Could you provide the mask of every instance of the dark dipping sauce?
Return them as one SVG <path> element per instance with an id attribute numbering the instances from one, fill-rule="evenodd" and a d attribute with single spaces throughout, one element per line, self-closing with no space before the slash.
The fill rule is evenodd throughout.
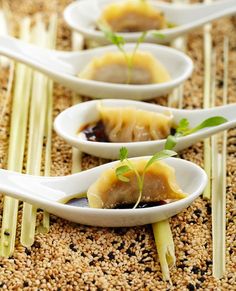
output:
<path id="1" fill-rule="evenodd" d="M 88 141 L 103 142 L 109 142 L 108 136 L 106 134 L 105 130 L 105 126 L 103 122 L 101 120 L 96 123 L 91 124 L 87 124 L 79 131 L 81 131 L 85 134 L 86 138 Z"/>
<path id="2" fill-rule="evenodd" d="M 101 142 L 110 142 L 110 141 L 105 131 L 105 126 L 102 120 L 97 121 L 99 122 L 86 124 L 78 131 L 84 133 L 85 136 L 88 141 Z M 176 133 L 176 129 L 172 127 L 170 131 L 170 134 L 173 135 Z"/>
<path id="3" fill-rule="evenodd" d="M 65 203 L 65 204 L 77 207 L 89 207 L 88 203 L 88 199 L 86 198 L 73 198 Z M 158 201 L 156 202 L 140 202 L 136 208 L 138 209 L 145 208 L 154 207 L 163 205 L 168 204 L 164 201 Z M 112 209 L 132 209 L 134 206 L 134 204 L 121 204 L 119 205 Z"/>

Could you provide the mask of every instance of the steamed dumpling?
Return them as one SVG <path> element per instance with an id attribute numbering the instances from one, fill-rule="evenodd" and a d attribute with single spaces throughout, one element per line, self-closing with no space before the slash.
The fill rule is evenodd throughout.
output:
<path id="1" fill-rule="evenodd" d="M 116 167 L 105 171 L 96 182 L 89 187 L 87 194 L 89 206 L 93 208 L 114 208 L 119 205 L 126 204 L 135 204 L 138 198 L 139 193 L 136 176 L 133 172 L 129 172 L 124 175 L 131 180 L 128 182 L 123 182 L 118 179 L 115 172 Z M 173 200 L 185 198 L 186 194 L 182 191 L 176 182 L 175 169 L 163 162 L 158 161 L 151 165 L 148 169 L 145 175 L 143 192 L 141 202 L 155 202 L 165 200 Z M 141 175 L 147 162 L 147 160 L 138 160 L 132 162 L 135 167 Z M 124 162 L 117 165 L 117 167 L 125 164 Z"/>
<path id="2" fill-rule="evenodd" d="M 162 29 L 167 27 L 167 23 L 165 18 L 163 12 L 160 11 L 152 7 L 147 1 L 135 0 L 130 0 L 117 3 L 113 3 L 107 6 L 103 11 L 98 21 L 99 22 L 107 24 L 113 32 L 137 32 L 151 30 L 157 30 Z"/>
<path id="3" fill-rule="evenodd" d="M 100 57 L 95 57 L 85 68 L 79 75 L 80 78 L 93 80 L 103 82 L 116 83 L 127 84 L 125 83 L 134 84 L 146 84 L 159 83 L 166 82 L 170 80 L 170 75 L 161 63 L 149 53 L 145 52 L 137 51 L 133 58 L 133 65 L 130 76 L 125 56 L 121 52 L 107 53 Z M 132 55 L 128 53 L 128 57 L 131 59 Z"/>
<path id="4" fill-rule="evenodd" d="M 156 140 L 166 138 L 170 133 L 171 128 L 173 121 L 173 116 L 170 112 L 166 112 L 166 114 L 164 114 L 148 111 L 133 108 L 125 107 L 127 108 L 119 107 L 108 107 L 99 105 L 98 108 L 100 115 L 102 121 L 105 127 L 105 132 L 111 142 L 126 142 L 141 141 Z"/>

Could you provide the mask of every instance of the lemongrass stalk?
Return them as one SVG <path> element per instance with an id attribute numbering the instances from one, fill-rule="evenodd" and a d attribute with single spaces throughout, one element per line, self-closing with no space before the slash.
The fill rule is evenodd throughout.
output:
<path id="1" fill-rule="evenodd" d="M 226 263 L 225 260 L 226 247 L 225 243 L 226 233 L 226 168 L 227 146 L 227 136 L 225 131 L 223 134 L 222 153 L 220 156 L 220 162 L 219 169 L 220 169 L 218 186 L 216 192 L 213 193 L 212 198 L 212 216 L 213 248 L 213 276 L 220 279 L 224 276 Z"/>
<path id="2" fill-rule="evenodd" d="M 222 152 L 219 156 L 219 162 L 216 169 L 219 169 L 218 178 L 212 186 L 212 193 L 213 191 L 212 200 L 212 229 L 213 251 L 213 276 L 218 279 L 222 278 L 225 272 L 225 259 L 226 247 L 225 243 L 226 235 L 226 170 L 227 148 L 227 133 L 225 130 L 222 135 Z M 223 99 L 223 105 L 227 104 L 228 80 L 228 55 L 229 45 L 228 38 L 224 38 L 224 48 L 223 52 L 224 58 L 224 76 Z"/>
<path id="3" fill-rule="evenodd" d="M 225 187 L 226 189 L 225 180 L 225 159 L 226 147 L 224 143 L 223 155 L 219 155 L 217 147 L 218 136 L 212 136 L 212 157 L 213 161 L 212 163 L 213 167 L 212 172 L 212 233 L 213 255 L 213 276 L 219 279 L 222 278 L 225 271 L 225 193 Z"/>
<path id="4" fill-rule="evenodd" d="M 179 87 L 175 89 L 168 99 L 168 107 L 175 107 L 182 108 L 183 104 L 183 85 L 180 85 Z M 179 50 L 184 52 L 186 49 L 186 37 L 184 36 L 176 38 L 173 42 L 172 40 L 171 46 Z M 189 0 L 172 0 L 174 1 L 171 1 L 177 5 L 185 4 L 189 3 Z"/>
<path id="5" fill-rule="evenodd" d="M 226 212 L 226 164 L 227 140 L 225 135 L 224 135 L 222 147 L 222 154 L 214 153 L 214 158 L 218 163 L 214 163 L 212 185 L 212 233 L 213 255 L 213 270 L 212 272 L 214 277 L 220 279 L 222 278 L 225 272 L 225 246 Z M 217 143 L 217 136 L 213 136 L 213 142 Z"/>
<path id="6" fill-rule="evenodd" d="M 44 174 L 46 176 L 50 176 L 51 172 L 51 155 L 52 133 L 52 122 L 53 100 L 53 81 L 48 79 L 47 108 L 46 121 L 45 128 L 45 132 L 46 144 L 45 153 Z M 47 43 L 47 47 L 51 49 L 55 49 L 56 45 L 57 30 L 57 26 L 58 18 L 56 14 L 53 14 L 50 18 L 48 36 Z M 38 227 L 38 231 L 43 233 L 47 233 L 49 231 L 50 221 L 50 217 L 48 212 L 44 211 L 43 216 L 43 224 Z"/>
<path id="7" fill-rule="evenodd" d="M 6 94 L 4 95 L 4 99 L 2 103 L 3 103 L 2 108 L 0 114 L 0 126 L 2 123 L 3 119 L 6 112 L 7 105 L 9 104 L 9 101 L 11 97 L 11 95 L 13 84 L 14 75 L 15 69 L 15 65 L 13 61 L 10 62 L 9 76 L 8 81 Z M 1 62 L 0 64 L 0 71 L 1 69 Z"/>
<path id="8" fill-rule="evenodd" d="M 174 266 L 176 259 L 174 250 L 174 246 L 173 239 L 170 227 L 169 220 L 164 220 L 166 221 L 159 222 L 152 224 L 153 231 L 154 235 L 159 258 L 161 266 L 164 281 L 165 280 L 170 280 L 169 266 Z M 173 107 L 177 107 L 182 108 L 183 92 L 183 85 L 181 85 L 169 96 L 168 101 L 168 106 Z M 177 49 L 182 50 L 180 51 L 185 51 L 186 47 L 186 37 L 180 37 L 173 41 L 171 45 Z M 184 2 L 179 0 L 172 1 L 178 3 Z M 188 0 L 183 1 L 187 4 Z"/>
<path id="9" fill-rule="evenodd" d="M 73 148 L 72 151 L 72 173 L 76 173 L 81 171 L 81 165 L 82 153 L 79 149 L 75 148 Z M 82 35 L 78 33 L 74 32 L 73 31 L 72 38 L 72 47 L 73 51 L 75 51 L 82 50 L 84 45 L 84 40 Z M 73 104 L 77 104 L 82 102 L 81 96 L 75 93 L 73 93 L 72 98 L 72 102 Z"/>
<path id="10" fill-rule="evenodd" d="M 7 20 L 6 15 L 4 9 L 0 9 L 0 36 L 5 36 L 9 34 L 8 29 Z M 1 56 L 0 57 L 0 62 L 1 66 L 6 67 L 8 67 L 10 63 L 9 59 L 5 57 Z"/>
<path id="11" fill-rule="evenodd" d="M 204 26 L 204 77 L 203 108 L 209 108 L 211 100 L 210 101 L 211 91 L 211 61 L 212 47 L 211 24 L 208 24 Z M 203 198 L 210 199 L 211 195 L 211 187 L 210 183 L 211 171 L 211 153 L 210 138 L 208 138 L 204 140 L 204 168 L 207 175 L 209 179 L 206 187 L 203 194 Z M 206 3 L 211 2 L 211 0 L 205 0 Z"/>
<path id="12" fill-rule="evenodd" d="M 228 66 L 229 60 L 228 56 L 229 48 L 229 41 L 228 37 L 225 37 L 224 40 L 224 48 L 223 52 L 224 56 L 224 75 L 223 79 L 224 83 L 223 90 L 223 105 L 226 105 L 227 103 L 228 86 Z"/>
<path id="13" fill-rule="evenodd" d="M 168 220 L 165 220 L 160 222 L 152 224 L 152 227 L 156 244 L 158 254 L 160 262 L 163 279 L 164 281 L 168 281 L 171 282 L 170 274 L 169 269 L 175 265 L 176 258 L 175 257 L 175 252 L 173 239 L 171 230 L 169 225 Z"/>
<path id="14" fill-rule="evenodd" d="M 42 74 L 35 71 L 33 74 L 33 79 L 31 101 L 30 113 L 29 132 L 28 149 L 27 156 L 27 166 L 26 173 L 34 175 L 40 175 L 42 156 L 44 135 L 47 104 L 47 99 L 48 81 L 46 77 Z M 30 247 L 33 243 L 35 234 L 36 218 L 37 208 L 27 203 L 23 203 L 23 211 L 21 233 L 21 241 L 22 245 L 26 247 Z M 47 35 L 45 26 L 42 20 L 40 14 L 36 21 L 36 25 L 33 34 L 33 41 L 37 46 L 45 47 L 47 43 Z"/>
<path id="15" fill-rule="evenodd" d="M 82 152 L 78 149 L 73 147 L 72 150 L 72 173 L 76 173 L 81 171 L 82 167 L 81 169 Z M 74 93 L 72 97 L 72 101 L 74 105 L 75 104 L 81 103 L 81 97 L 78 95 L 77 95 Z"/>
<path id="16" fill-rule="evenodd" d="M 16 64 L 15 73 L 15 78 L 12 107 L 10 133 L 8 155 L 8 162 L 7 167 L 8 169 L 20 172 L 22 171 L 26 138 L 30 92 L 31 88 L 31 77 L 32 73 L 31 69 L 21 64 Z M 0 247 L 0 255 L 4 257 L 8 257 L 12 255 L 14 251 L 16 231 L 18 206 L 18 200 L 9 197 L 5 197 L 4 202 L 2 224 Z M 30 41 L 30 18 L 24 18 L 20 25 L 20 38 L 25 41 Z"/>

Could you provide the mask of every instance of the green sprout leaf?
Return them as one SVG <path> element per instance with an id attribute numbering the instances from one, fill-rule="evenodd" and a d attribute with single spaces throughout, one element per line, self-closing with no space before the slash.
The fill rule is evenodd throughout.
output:
<path id="1" fill-rule="evenodd" d="M 107 39 L 108 39 L 121 50 L 123 51 L 123 46 L 125 45 L 125 41 L 123 37 L 113 33 L 114 32 L 108 31 L 107 31 L 106 35 Z"/>
<path id="2" fill-rule="evenodd" d="M 226 122 L 227 122 L 227 119 L 221 116 L 213 116 L 215 117 L 211 117 L 205 120 L 201 123 L 195 127 L 191 129 L 189 127 L 189 121 L 186 119 L 185 118 L 180 120 L 179 125 L 177 126 L 175 135 L 169 135 L 167 138 L 164 148 L 168 150 L 172 150 L 175 146 L 177 143 L 176 137 L 177 138 L 182 136 L 186 136 L 193 133 L 205 128 L 216 126 L 217 126 Z"/>
<path id="3" fill-rule="evenodd" d="M 164 148 L 167 150 L 172 150 L 175 146 L 177 143 L 176 136 L 171 135 L 170 134 L 167 138 Z"/>
<path id="4" fill-rule="evenodd" d="M 176 132 L 179 133 L 183 133 L 187 131 L 188 129 L 189 131 L 189 121 L 185 118 L 183 119 L 181 119 L 177 128 L 176 127 Z"/>
<path id="5" fill-rule="evenodd" d="M 127 148 L 123 147 L 121 147 L 120 150 L 120 155 L 119 156 L 122 163 L 125 159 L 127 159 L 128 155 L 128 151 Z"/>
<path id="6" fill-rule="evenodd" d="M 176 152 L 171 150 L 165 150 L 167 149 L 163 150 L 153 155 L 149 160 L 146 165 L 144 169 L 144 172 L 155 162 L 159 160 L 165 159 L 169 157 L 177 155 L 177 153 Z"/>
<path id="7" fill-rule="evenodd" d="M 129 182 L 129 178 L 125 177 L 124 174 L 125 174 L 131 170 L 129 167 L 130 166 L 125 165 L 123 166 L 121 166 L 116 169 L 116 175 L 118 179 L 124 182 Z"/>
<path id="8" fill-rule="evenodd" d="M 173 28 L 177 26 L 176 24 L 171 22 L 167 22 L 167 27 L 169 28 Z"/>
<path id="9" fill-rule="evenodd" d="M 165 39 L 165 35 L 161 33 L 157 32 L 159 31 L 155 31 L 151 33 L 153 34 L 153 36 L 160 39 Z"/>
<path id="10" fill-rule="evenodd" d="M 137 182 L 139 191 L 139 195 L 137 200 L 133 208 L 136 208 L 141 200 L 142 194 L 143 193 L 144 181 L 145 174 L 147 170 L 155 161 L 164 159 L 172 156 L 177 155 L 177 153 L 173 151 L 165 149 L 157 153 L 150 158 L 147 162 L 144 168 L 142 175 L 138 172 L 134 165 L 131 161 L 127 159 L 128 155 L 128 151 L 127 148 L 123 147 L 120 150 L 120 158 L 121 162 L 125 161 L 126 164 L 120 166 L 115 170 L 117 178 L 120 180 L 124 182 L 128 182 L 131 180 L 127 177 L 123 175 L 129 172 L 133 172 L 137 179 Z"/>
<path id="11" fill-rule="evenodd" d="M 118 47 L 122 53 L 124 53 L 124 49 L 123 46 L 125 45 L 125 41 L 123 37 L 115 33 L 111 30 L 109 26 L 103 23 L 99 23 L 99 28 L 104 34 L 107 40 L 108 40 Z"/>
<path id="12" fill-rule="evenodd" d="M 132 63 L 133 61 L 134 56 L 137 51 L 140 44 L 144 41 L 147 34 L 147 31 L 146 31 L 142 33 L 140 37 L 139 37 L 137 41 L 134 49 L 132 55 Z"/>
<path id="13" fill-rule="evenodd" d="M 175 135 L 170 135 L 168 136 L 163 150 L 153 155 L 147 162 L 141 175 L 139 173 L 131 161 L 127 159 L 128 155 L 128 151 L 127 148 L 123 147 L 120 150 L 120 158 L 121 162 L 126 161 L 126 165 L 122 165 L 116 169 L 116 175 L 118 179 L 124 182 L 128 182 L 131 180 L 123 175 L 129 172 L 133 172 L 137 178 L 137 182 L 139 191 L 139 195 L 137 200 L 133 208 L 137 207 L 141 200 L 143 191 L 145 174 L 146 174 L 147 170 L 154 162 L 170 157 L 177 155 L 177 153 L 172 150 L 175 146 L 177 142 L 176 138 L 178 137 L 185 136 L 198 131 L 205 128 L 210 127 L 216 126 L 227 122 L 227 119 L 221 116 L 215 116 L 207 119 L 195 127 L 191 129 L 189 127 L 189 121 L 186 119 L 181 119 L 178 126 L 177 126 Z"/>
<path id="14" fill-rule="evenodd" d="M 193 133 L 205 128 L 217 126 L 222 124 L 228 121 L 227 119 L 221 116 L 213 116 L 215 117 L 211 117 L 205 120 L 200 124 L 194 128 L 187 131 L 186 131 L 184 135 L 192 134 Z"/>
<path id="15" fill-rule="evenodd" d="M 138 45 L 144 41 L 147 34 L 147 31 L 143 31 L 145 32 L 142 32 L 141 36 L 139 37 L 137 43 Z"/>
<path id="16" fill-rule="evenodd" d="M 146 31 L 142 33 L 138 39 L 131 55 L 132 56 L 128 55 L 124 48 L 125 43 L 126 45 L 125 39 L 121 36 L 113 32 L 110 28 L 106 23 L 101 23 L 101 21 L 98 25 L 100 30 L 103 32 L 107 40 L 108 40 L 117 46 L 117 47 L 124 56 L 128 69 L 127 83 L 128 85 L 131 81 L 132 72 L 133 66 L 134 56 L 139 46 L 144 40 L 146 36 L 147 32 Z"/>

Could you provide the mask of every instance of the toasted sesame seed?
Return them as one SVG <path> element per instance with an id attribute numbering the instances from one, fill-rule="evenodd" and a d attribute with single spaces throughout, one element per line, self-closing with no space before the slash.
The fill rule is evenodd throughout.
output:
<path id="1" fill-rule="evenodd" d="M 234 207 L 236 195 L 236 129 L 228 130 L 227 188 L 226 263 L 226 274 L 222 280 L 213 279 L 212 271 L 211 204 L 200 197 L 187 209 L 170 220 L 175 246 L 177 265 L 170 270 L 173 287 L 167 282 L 163 282 L 154 240 L 152 232 L 149 226 L 144 226 L 129 228 L 118 228 L 112 229 L 91 227 L 73 224 L 51 215 L 50 219 L 51 225 L 49 234 L 36 233 L 35 242 L 29 251 L 20 245 L 20 225 L 22 217 L 22 204 L 19 208 L 15 254 L 9 259 L 1 258 L 0 269 L 0 290 L 7 290 L 57 290 L 160 290 L 232 290 L 235 279 L 235 249 L 234 245 L 236 230 Z M 223 36 L 228 35 L 230 41 L 228 91 L 228 103 L 236 103 L 236 36 L 235 32 L 236 26 L 235 18 L 224 18 L 213 23 L 213 43 L 217 58 L 216 68 L 217 72 L 216 89 L 217 105 L 222 104 L 223 84 L 223 65 L 221 56 L 223 47 Z M 50 13 L 59 12 L 57 50 L 71 50 L 71 32 L 62 18 L 62 11 L 72 0 L 55 0 L 51 1 L 43 0 L 21 0 L 12 0 L 8 3 L 12 14 L 12 20 L 13 29 L 17 36 L 19 21 L 24 17 L 29 15 L 33 17 L 39 12 L 45 13 L 44 18 L 47 23 Z M 194 62 L 195 68 L 192 76 L 186 82 L 184 86 L 184 94 L 183 107 L 187 109 L 201 108 L 203 101 L 203 44 L 202 29 L 188 35 L 187 52 Z M 53 132 L 52 153 L 52 168 L 50 173 L 54 176 L 67 175 L 71 173 L 72 157 L 72 148 Z M 0 123 L 0 168 L 6 168 L 9 136 L 9 129 L 11 113 L 11 100 Z M 53 114 L 54 118 L 62 111 L 72 105 L 72 92 L 63 86 L 54 84 L 54 107 Z M 191 161 L 203 167 L 203 148 L 202 141 L 179 153 L 181 157 Z M 0 113 L 4 102 L 8 73 L 7 69 L 1 68 L 0 81 Z M 107 161 L 83 154 L 82 163 L 82 169 L 88 169 Z M 149 101 L 162 105 L 168 105 L 166 96 Z M 0 223 L 2 218 L 3 198 L 0 202 Z M 83 97 L 83 102 L 90 99 Z M 6 237 L 11 234 L 5 233 Z"/>

